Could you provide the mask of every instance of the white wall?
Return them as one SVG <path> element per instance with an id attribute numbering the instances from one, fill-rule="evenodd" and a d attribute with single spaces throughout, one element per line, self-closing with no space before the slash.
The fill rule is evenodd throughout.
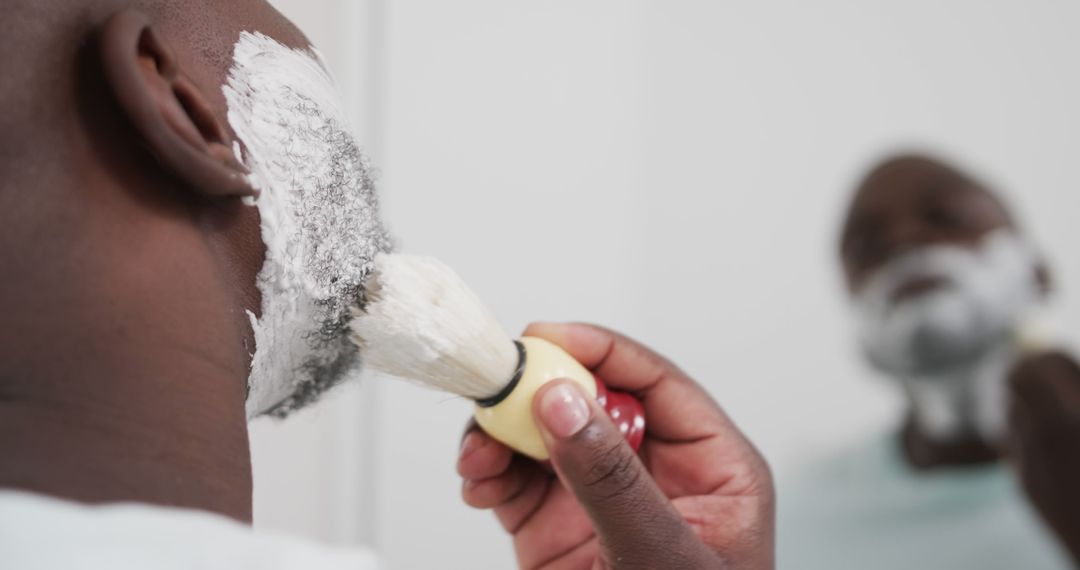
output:
<path id="1" fill-rule="evenodd" d="M 840 210 L 851 186 L 869 164 L 891 150 L 912 147 L 939 150 L 1004 188 L 1053 259 L 1062 295 L 1063 322 L 1080 331 L 1080 256 L 1072 252 L 1080 193 L 1080 113 L 1079 36 L 1080 3 L 1044 0 L 785 1 L 751 2 L 605 0 L 544 2 L 395 0 L 376 9 L 380 69 L 364 87 L 358 105 L 379 108 L 375 148 L 387 217 L 406 251 L 436 255 L 455 266 L 513 330 L 533 319 L 591 319 L 622 330 L 659 348 L 703 382 L 780 469 L 799 457 L 892 422 L 896 407 L 888 385 L 870 380 L 852 351 L 833 250 Z M 460 428 L 469 412 L 465 403 L 403 385 L 379 385 L 373 447 L 353 471 L 374 474 L 373 535 L 392 568 L 423 568 L 465 559 L 469 568 L 507 568 L 512 551 L 492 519 L 461 506 L 453 467 Z M 300 513 L 297 528 L 333 538 L 304 504 L 261 496 L 261 512 Z M 256 459 L 266 465 L 282 455 L 271 438 L 257 432 Z M 279 2 L 301 16 L 324 13 L 336 4 Z M 299 476 L 302 494 L 323 483 L 317 470 Z M 334 456 L 311 460 L 333 469 Z"/>

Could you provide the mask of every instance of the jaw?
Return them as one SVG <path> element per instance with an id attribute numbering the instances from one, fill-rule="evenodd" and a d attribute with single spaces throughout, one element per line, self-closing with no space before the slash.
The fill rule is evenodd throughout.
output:
<path id="1" fill-rule="evenodd" d="M 242 32 L 233 49 L 233 64 L 223 89 L 228 108 L 228 121 L 243 145 L 241 158 L 250 171 L 250 182 L 261 194 L 252 202 L 259 212 L 261 241 L 265 244 L 265 257 L 255 281 L 261 295 L 260 312 L 248 311 L 256 349 L 251 364 L 248 416 L 269 413 L 280 415 L 308 403 L 343 378 L 356 362 L 356 349 L 346 336 L 351 307 L 357 303 L 376 254 L 390 250 L 390 238 L 383 226 L 369 166 L 350 130 L 337 89 L 316 51 L 289 47 L 264 34 Z"/>

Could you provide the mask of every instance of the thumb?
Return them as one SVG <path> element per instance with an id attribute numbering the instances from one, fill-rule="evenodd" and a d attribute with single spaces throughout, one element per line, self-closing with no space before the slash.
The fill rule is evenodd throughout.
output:
<path id="1" fill-rule="evenodd" d="M 715 557 L 668 501 L 637 456 L 603 410 L 572 381 L 556 380 L 542 387 L 533 399 L 533 413 L 560 480 L 576 497 L 592 521 L 610 565 L 615 568 L 654 568 L 665 567 L 698 568 L 705 561 L 715 562 Z M 681 560 L 684 564 L 670 565 Z"/>

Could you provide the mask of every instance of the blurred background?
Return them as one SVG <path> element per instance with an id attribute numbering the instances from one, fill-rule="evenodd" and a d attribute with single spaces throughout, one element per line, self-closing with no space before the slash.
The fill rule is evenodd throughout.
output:
<path id="1" fill-rule="evenodd" d="M 362 143 L 378 169 L 385 215 L 403 251 L 437 256 L 456 268 L 514 333 L 533 320 L 586 320 L 616 328 L 657 348 L 702 382 L 766 454 L 780 478 L 806 458 L 899 423 L 895 389 L 863 366 L 856 352 L 836 256 L 840 217 L 853 185 L 874 162 L 898 150 L 928 150 L 969 170 L 1000 189 L 1050 258 L 1058 287 L 1058 315 L 1066 331 L 1080 331 L 1080 254 L 1074 252 L 1080 181 L 1080 73 L 1073 61 L 1080 48 L 1080 3 L 1050 0 L 848 0 L 740 2 L 599 0 L 531 3 L 500 0 L 277 0 L 272 3 L 297 23 L 323 52 L 347 96 Z M 252 424 L 257 524 L 333 542 L 374 544 L 391 568 L 426 568 L 447 560 L 467 560 L 477 570 L 512 567 L 513 550 L 492 516 L 463 506 L 454 465 L 468 403 L 406 385 L 371 378 L 338 390 L 317 406 L 283 423 L 262 419 Z"/>

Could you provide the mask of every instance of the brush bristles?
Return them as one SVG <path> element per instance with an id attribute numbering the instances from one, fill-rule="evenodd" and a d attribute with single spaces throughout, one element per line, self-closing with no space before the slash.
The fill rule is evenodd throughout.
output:
<path id="1" fill-rule="evenodd" d="M 375 259 L 375 268 L 365 287 L 366 303 L 362 310 L 355 310 L 351 326 L 353 339 L 363 351 L 362 360 L 367 366 L 381 372 L 476 400 L 496 395 L 511 379 L 517 367 L 518 355 L 515 345 L 490 312 L 452 269 L 432 258 L 391 254 L 384 254 Z"/>

